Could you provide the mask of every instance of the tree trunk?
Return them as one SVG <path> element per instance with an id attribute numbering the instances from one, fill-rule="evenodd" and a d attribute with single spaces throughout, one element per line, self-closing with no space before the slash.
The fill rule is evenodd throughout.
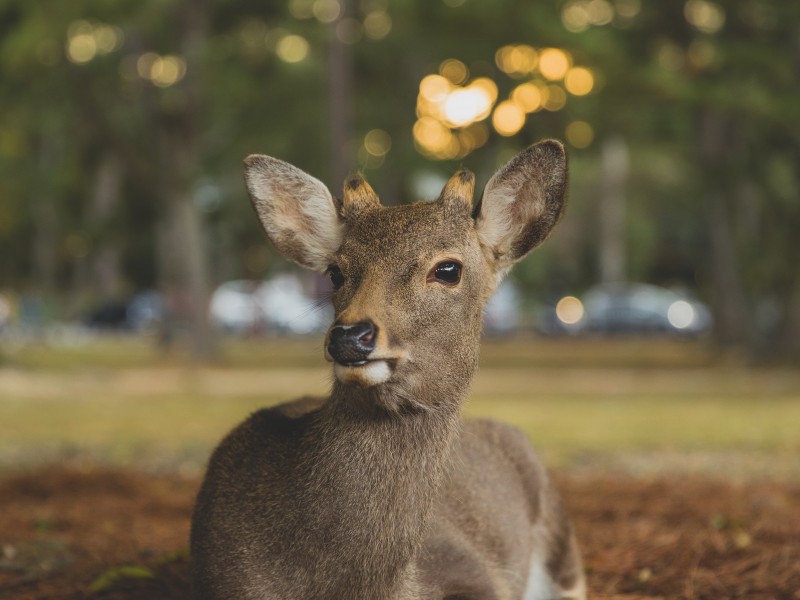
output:
<path id="1" fill-rule="evenodd" d="M 171 342 L 176 331 L 176 324 L 185 322 L 191 352 L 197 359 L 209 359 L 217 353 L 217 340 L 209 319 L 210 282 L 203 223 L 193 200 L 194 186 L 200 166 L 199 122 L 202 108 L 199 78 L 207 40 L 208 18 L 208 2 L 188 0 L 181 5 L 181 21 L 184 26 L 181 42 L 182 53 L 186 63 L 186 78 L 179 84 L 184 100 L 184 108 L 180 114 L 165 114 L 160 144 L 165 170 L 163 189 L 167 206 L 166 223 L 160 230 L 161 238 L 159 245 L 162 285 L 167 299 L 168 315 L 162 342 Z"/>
<path id="2" fill-rule="evenodd" d="M 106 300 L 119 296 L 122 286 L 122 278 L 120 272 L 120 250 L 116 244 L 110 222 L 121 205 L 123 169 L 121 161 L 114 153 L 103 156 L 97 169 L 94 187 L 86 220 L 93 240 L 92 255 L 90 261 L 89 284 L 96 298 Z"/>
<path id="3" fill-rule="evenodd" d="M 740 260 L 737 250 L 734 215 L 728 199 L 734 195 L 729 192 L 736 186 L 729 175 L 725 177 L 713 175 L 729 171 L 732 162 L 730 154 L 734 151 L 732 124 L 722 116 L 710 110 L 701 114 L 699 138 L 700 165 L 707 175 L 706 179 L 714 187 L 704 190 L 707 206 L 709 245 L 708 263 L 710 275 L 712 312 L 715 320 L 714 327 L 717 341 L 723 344 L 742 344 L 747 342 L 749 337 L 747 329 L 751 322 L 747 308 L 747 300 L 742 278 Z"/>
<path id="4" fill-rule="evenodd" d="M 625 191 L 629 170 L 628 148 L 626 142 L 621 137 L 613 137 L 604 141 L 601 151 L 602 161 L 602 177 L 600 199 L 600 223 L 600 279 L 603 284 L 623 283 L 626 279 L 626 222 Z"/>
<path id="5" fill-rule="evenodd" d="M 351 46 L 340 40 L 337 34 L 337 25 L 351 13 L 350 0 L 339 0 L 341 11 L 338 19 L 331 24 L 329 32 L 329 94 L 331 153 L 331 173 L 332 179 L 331 188 L 338 193 L 345 179 L 353 167 L 351 145 L 353 138 L 353 59 Z"/>
<path id="6" fill-rule="evenodd" d="M 56 204 L 49 186 L 57 161 L 56 155 L 57 150 L 51 137 L 44 136 L 41 141 L 38 160 L 38 170 L 41 175 L 38 186 L 33 195 L 34 205 L 33 263 L 35 276 L 34 287 L 45 296 L 49 296 L 55 291 L 56 285 L 57 257 L 56 250 L 57 222 Z"/>

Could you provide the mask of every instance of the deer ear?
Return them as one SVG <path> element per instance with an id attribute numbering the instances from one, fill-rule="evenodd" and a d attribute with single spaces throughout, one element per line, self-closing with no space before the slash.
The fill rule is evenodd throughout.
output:
<path id="1" fill-rule="evenodd" d="M 479 206 L 476 211 L 476 228 L 481 243 L 495 257 L 497 274 L 501 277 L 516 262 L 545 240 L 561 215 L 565 204 L 567 181 L 567 159 L 563 145 L 555 140 L 547 140 L 534 145 L 514 157 L 495 174 L 488 183 Z"/>
<path id="2" fill-rule="evenodd" d="M 283 255 L 305 267 L 323 272 L 331 264 L 333 255 L 341 244 L 342 228 L 332 196 L 323 183 L 299 169 L 283 161 L 265 155 L 251 155 L 244 160 L 246 185 L 252 203 L 264 229 L 272 242 Z"/>

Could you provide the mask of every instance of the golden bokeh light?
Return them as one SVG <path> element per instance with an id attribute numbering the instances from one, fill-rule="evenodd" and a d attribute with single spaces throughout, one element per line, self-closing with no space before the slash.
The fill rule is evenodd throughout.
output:
<path id="1" fill-rule="evenodd" d="M 495 61 L 499 69 L 512 76 L 519 77 L 532 72 L 535 70 L 539 61 L 539 56 L 536 50 L 530 46 L 522 44 L 523 45 L 509 45 L 501 47 L 495 54 Z"/>
<path id="2" fill-rule="evenodd" d="M 568 325 L 575 325 L 583 319 L 585 312 L 584 306 L 580 300 L 573 296 L 567 296 L 560 299 L 556 306 L 556 317 L 562 322 Z"/>
<path id="3" fill-rule="evenodd" d="M 171 55 L 161 57 L 157 57 L 152 63 L 150 67 L 149 79 L 158 87 L 168 87 L 178 82 L 185 76 L 186 70 L 186 64 L 184 59 L 180 57 Z"/>
<path id="4" fill-rule="evenodd" d="M 124 35 L 122 31 L 119 27 L 102 24 L 95 26 L 93 33 L 98 53 L 105 54 L 112 52 L 120 48 L 124 39 Z"/>
<path id="5" fill-rule="evenodd" d="M 71 23 L 67 30 L 67 40 L 65 49 L 68 60 L 76 64 L 85 64 L 91 61 L 98 55 L 110 53 L 121 48 L 125 36 L 119 27 L 85 20 L 76 20 Z"/>
<path id="6" fill-rule="evenodd" d="M 567 72 L 564 83 L 568 92 L 576 96 L 583 96 L 590 93 L 594 86 L 594 77 L 591 71 L 582 67 L 573 67 Z"/>
<path id="7" fill-rule="evenodd" d="M 702 32 L 712 34 L 717 32 L 724 26 L 725 20 L 725 13 L 723 7 L 716 3 L 705 0 L 688 0 L 684 7 L 684 14 L 687 21 L 696 28 Z"/>
<path id="8" fill-rule="evenodd" d="M 585 121 L 578 120 L 569 123 L 566 128 L 565 135 L 567 142 L 575 148 L 582 149 L 590 146 L 594 139 L 594 131 L 591 125 Z"/>
<path id="9" fill-rule="evenodd" d="M 507 100 L 498 104 L 492 116 L 492 125 L 499 134 L 507 137 L 516 134 L 523 126 L 525 122 L 525 112 L 521 107 L 512 101 Z"/>
<path id="10" fill-rule="evenodd" d="M 153 52 L 146 52 L 138 57 L 136 64 L 136 70 L 138 75 L 143 79 L 150 79 L 150 75 L 153 64 L 159 59 L 159 55 Z"/>
<path id="11" fill-rule="evenodd" d="M 278 42 L 276 48 L 276 53 L 279 58 L 285 62 L 290 63 L 296 63 L 300 62 L 306 58 L 310 49 L 309 44 L 304 37 L 293 34 L 282 37 Z"/>
<path id="12" fill-rule="evenodd" d="M 70 61 L 76 64 L 84 64 L 89 62 L 97 55 L 97 46 L 94 37 L 88 33 L 79 33 L 69 38 L 67 45 L 67 56 Z"/>
<path id="13" fill-rule="evenodd" d="M 599 26 L 606 25 L 612 21 L 615 13 L 611 3 L 606 0 L 590 0 L 586 3 L 586 7 L 590 21 L 592 25 Z"/>
<path id="14" fill-rule="evenodd" d="M 288 7 L 290 13 L 294 18 L 301 19 L 311 19 L 314 15 L 313 8 L 314 0 L 289 0 Z"/>
<path id="15" fill-rule="evenodd" d="M 331 23 L 335 21 L 341 13 L 342 8 L 338 0 L 315 0 L 313 3 L 311 8 L 313 16 L 319 21 L 323 23 Z"/>
<path id="16" fill-rule="evenodd" d="M 584 31 L 590 27 L 590 18 L 584 2 L 570 2 L 563 7 L 561 14 L 561 19 L 562 23 L 567 30 L 574 33 L 579 33 Z"/>
<path id="17" fill-rule="evenodd" d="M 555 81 L 563 79 L 567 73 L 571 65 L 571 58 L 569 54 L 561 49 L 553 48 L 542 49 L 539 59 L 539 69 L 542 75 L 548 80 Z"/>
<path id="18" fill-rule="evenodd" d="M 388 13 L 384 10 L 375 10 L 368 13 L 364 20 L 364 27 L 367 37 L 374 40 L 380 40 L 386 37 L 390 32 L 392 28 L 392 20 Z"/>
<path id="19" fill-rule="evenodd" d="M 641 10 L 641 0 L 616 0 L 614 7 L 617 14 L 622 17 L 627 19 L 631 19 L 637 16 Z"/>
<path id="20" fill-rule="evenodd" d="M 498 96 L 498 89 L 496 84 L 493 80 L 486 77 L 482 77 L 474 80 L 468 87 L 481 90 L 490 100 L 491 104 L 494 104 Z M 487 112 L 479 116 L 479 120 L 486 118 L 490 114 Z"/>
<path id="21" fill-rule="evenodd" d="M 562 23 L 567 30 L 576 33 L 583 32 L 591 26 L 602 26 L 611 23 L 617 15 L 629 19 L 638 14 L 640 8 L 637 0 L 616 0 L 613 5 L 607 0 L 573 0 L 565 5 L 561 13 Z"/>
<path id="22" fill-rule="evenodd" d="M 439 74 L 444 77 L 452 83 L 457 85 L 462 83 L 467 80 L 469 73 L 468 69 L 464 63 L 456 59 L 447 59 L 439 65 Z"/>
<path id="23" fill-rule="evenodd" d="M 443 106 L 444 117 L 447 123 L 453 127 L 463 127 L 480 119 L 482 115 L 487 115 L 491 111 L 492 99 L 482 88 L 472 86 L 465 88 L 457 89 L 449 94 Z"/>
<path id="24" fill-rule="evenodd" d="M 444 76 L 434 74 L 424 77 L 420 83 L 420 93 L 424 98 L 430 102 L 436 103 L 444 101 L 451 88 L 450 83 Z"/>
<path id="25" fill-rule="evenodd" d="M 438 159 L 462 158 L 488 141 L 491 128 L 482 122 L 491 117 L 491 126 L 497 134 L 508 137 L 517 134 L 524 126 L 528 115 L 541 110 L 558 111 L 564 108 L 568 100 L 567 94 L 581 96 L 591 93 L 596 87 L 595 75 L 589 68 L 573 66 L 571 53 L 559 48 L 537 49 L 525 44 L 505 45 L 495 52 L 495 60 L 499 69 L 514 79 L 523 79 L 511 91 L 507 99 L 498 103 L 498 84 L 486 76 L 469 81 L 470 73 L 465 63 L 455 58 L 447 58 L 439 64 L 438 73 L 426 75 L 420 82 L 413 135 L 417 149 L 425 155 Z M 572 127 L 572 145 L 590 144 L 593 134 L 589 125 L 585 123 L 584 129 Z M 601 4 L 595 3 L 593 21 L 604 22 L 608 16 L 601 12 L 612 5 L 606 0 L 600 0 Z M 594 0 L 582 0 L 587 11 Z"/>
<path id="26" fill-rule="evenodd" d="M 414 138 L 423 148 L 434 151 L 441 150 L 447 146 L 450 133 L 449 129 L 436 119 L 429 117 L 422 117 L 413 125 L 413 132 Z"/>
<path id="27" fill-rule="evenodd" d="M 489 133 L 488 129 L 484 123 L 474 123 L 469 126 L 458 133 L 458 138 L 462 153 L 465 155 L 473 150 L 482 146 L 488 141 Z"/>
<path id="28" fill-rule="evenodd" d="M 512 101 L 523 109 L 527 113 L 535 112 L 543 107 L 543 96 L 540 88 L 532 83 L 525 83 L 518 86 L 512 91 L 511 96 Z"/>
<path id="29" fill-rule="evenodd" d="M 372 129 L 365 136 L 363 145 L 366 151 L 373 156 L 384 156 L 390 151 L 392 144 L 391 136 L 385 131 L 380 129 Z"/>
<path id="30" fill-rule="evenodd" d="M 566 104 L 567 98 L 565 90 L 557 85 L 547 85 L 547 98 L 544 104 L 545 110 L 553 112 L 561 110 Z"/>

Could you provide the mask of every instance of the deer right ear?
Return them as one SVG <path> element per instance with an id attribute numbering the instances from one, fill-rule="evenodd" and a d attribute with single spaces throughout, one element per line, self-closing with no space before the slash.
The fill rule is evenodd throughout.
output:
<path id="1" fill-rule="evenodd" d="M 245 181 L 251 201 L 265 231 L 272 242 L 283 255 L 303 266 L 318 271 L 325 271 L 331 263 L 333 255 L 340 246 L 342 238 L 342 224 L 339 219 L 334 201 L 327 187 L 320 181 L 288 163 L 265 155 L 250 155 L 245 160 Z"/>
<path id="2" fill-rule="evenodd" d="M 555 140 L 547 140 L 539 143 L 516 155 L 493 176 L 486 187 L 476 215 L 476 228 L 481 243 L 494 258 L 497 277 L 502 277 L 514 263 L 521 259 L 546 238 L 561 216 L 565 203 L 567 180 L 567 159 L 563 145 Z"/>

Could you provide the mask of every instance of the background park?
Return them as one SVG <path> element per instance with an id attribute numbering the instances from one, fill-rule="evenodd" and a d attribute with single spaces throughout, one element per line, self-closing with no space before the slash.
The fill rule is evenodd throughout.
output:
<path id="1" fill-rule="evenodd" d="M 209 452 L 225 432 L 256 408 L 327 389 L 331 377 L 320 346 L 328 311 L 326 281 L 295 271 L 269 246 L 245 195 L 241 159 L 255 151 L 282 158 L 321 179 L 337 194 L 347 173 L 361 170 L 386 205 L 433 199 L 448 176 L 463 165 L 476 173 L 479 187 L 512 155 L 541 138 L 563 139 L 570 154 L 570 204 L 553 237 L 519 266 L 489 312 L 479 372 L 466 413 L 511 421 L 525 430 L 554 472 L 578 529 L 593 598 L 800 598 L 800 549 L 800 149 L 800 4 L 778 0 L 696 0 L 650 3 L 633 0 L 183 0 L 0 1 L 0 461 L 0 598 L 186 598 L 187 536 L 192 503 Z"/>

